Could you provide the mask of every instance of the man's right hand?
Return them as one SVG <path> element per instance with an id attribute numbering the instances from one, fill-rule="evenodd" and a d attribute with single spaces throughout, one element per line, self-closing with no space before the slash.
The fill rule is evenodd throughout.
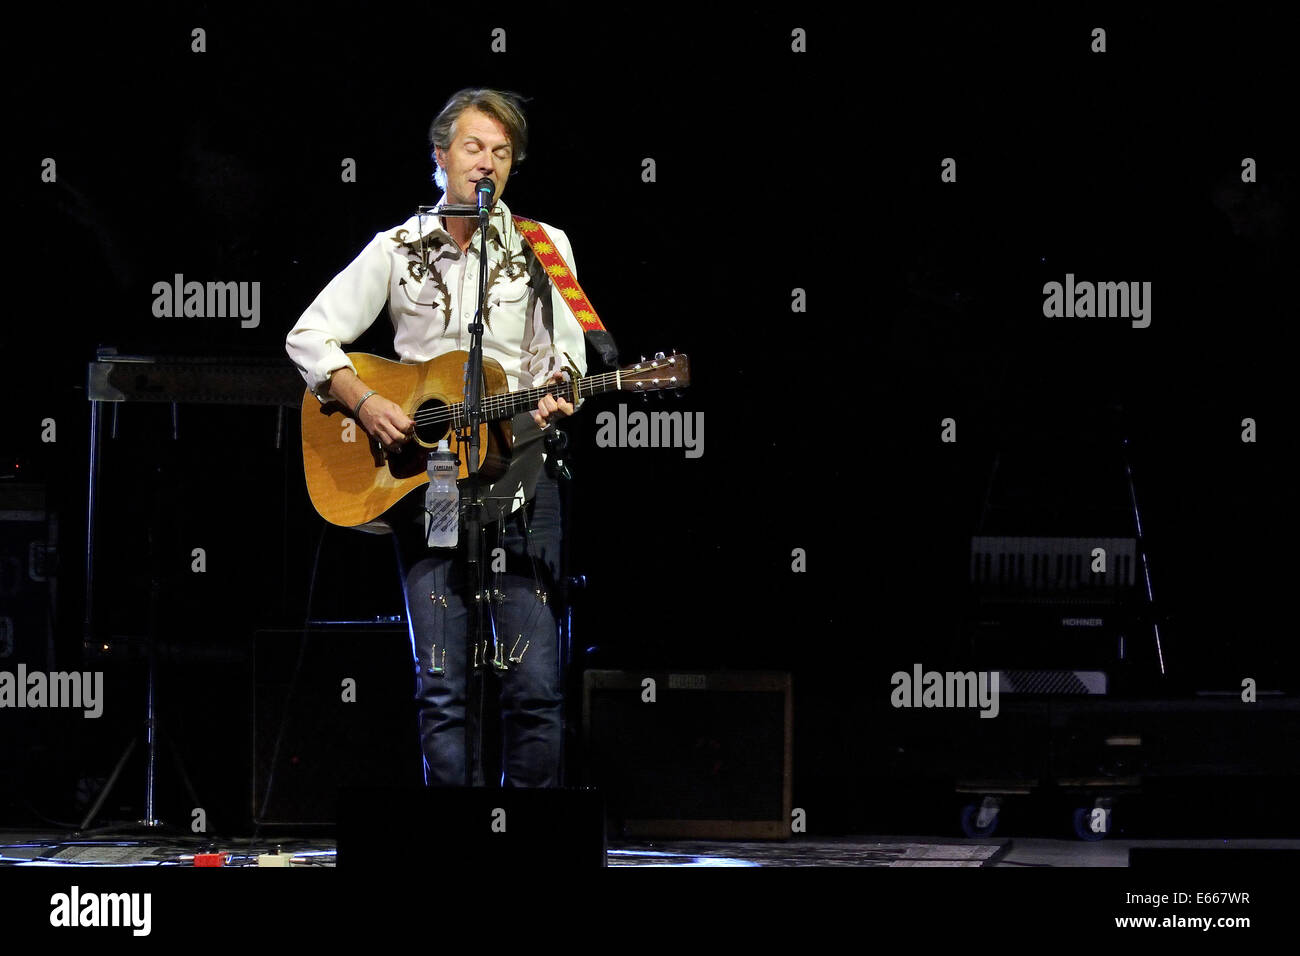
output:
<path id="1" fill-rule="evenodd" d="M 359 414 L 360 424 L 371 437 L 379 441 L 385 449 L 393 450 L 411 438 L 414 432 L 415 424 L 399 405 L 376 393 L 366 400 L 362 406 Z"/>
<path id="2" fill-rule="evenodd" d="M 414 423 L 400 406 L 376 393 L 372 395 L 363 402 L 357 416 L 362 427 L 371 438 L 377 440 L 386 449 L 394 449 L 411 438 L 414 431 Z M 329 390 L 332 397 L 351 412 L 370 389 L 357 376 L 349 367 L 336 370 L 331 376 Z"/>

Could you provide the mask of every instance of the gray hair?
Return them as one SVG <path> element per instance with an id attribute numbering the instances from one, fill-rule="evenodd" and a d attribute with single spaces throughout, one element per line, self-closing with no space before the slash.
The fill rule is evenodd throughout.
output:
<path id="1" fill-rule="evenodd" d="M 434 147 L 448 150 L 454 138 L 456 121 L 464 110 L 472 107 L 497 120 L 504 127 L 512 149 L 512 167 L 525 159 L 528 135 L 523 109 L 524 98 L 516 93 L 484 88 L 467 88 L 453 94 L 433 121 L 429 131 L 429 141 L 435 169 L 433 178 L 436 184 L 445 192 L 447 188 L 445 173 L 438 165 Z"/>

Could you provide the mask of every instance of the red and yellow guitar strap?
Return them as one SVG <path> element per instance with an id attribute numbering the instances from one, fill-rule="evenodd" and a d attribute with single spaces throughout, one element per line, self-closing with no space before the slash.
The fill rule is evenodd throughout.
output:
<path id="1" fill-rule="evenodd" d="M 605 328 L 571 270 L 540 223 L 517 215 L 511 215 L 514 225 L 541 263 L 556 288 L 585 332 L 607 332 Z"/>

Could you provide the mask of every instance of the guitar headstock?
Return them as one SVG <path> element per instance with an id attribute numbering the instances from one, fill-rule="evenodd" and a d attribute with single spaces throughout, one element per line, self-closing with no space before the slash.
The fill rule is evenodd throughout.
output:
<path id="1" fill-rule="evenodd" d="M 667 356 L 660 352 L 653 358 L 648 360 L 643 357 L 640 362 L 620 369 L 620 385 L 622 390 L 637 392 L 646 392 L 659 390 L 684 388 L 690 384 L 689 356 L 677 352 Z"/>

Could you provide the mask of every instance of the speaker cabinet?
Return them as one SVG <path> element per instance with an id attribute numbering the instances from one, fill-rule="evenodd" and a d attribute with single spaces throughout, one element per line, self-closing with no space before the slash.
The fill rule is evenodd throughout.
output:
<path id="1" fill-rule="evenodd" d="M 605 792 L 612 831 L 627 836 L 710 838 L 787 838 L 791 833 L 792 691 L 789 673 L 755 672 L 644 673 L 595 670 L 584 674 L 583 714 L 587 783 Z"/>

